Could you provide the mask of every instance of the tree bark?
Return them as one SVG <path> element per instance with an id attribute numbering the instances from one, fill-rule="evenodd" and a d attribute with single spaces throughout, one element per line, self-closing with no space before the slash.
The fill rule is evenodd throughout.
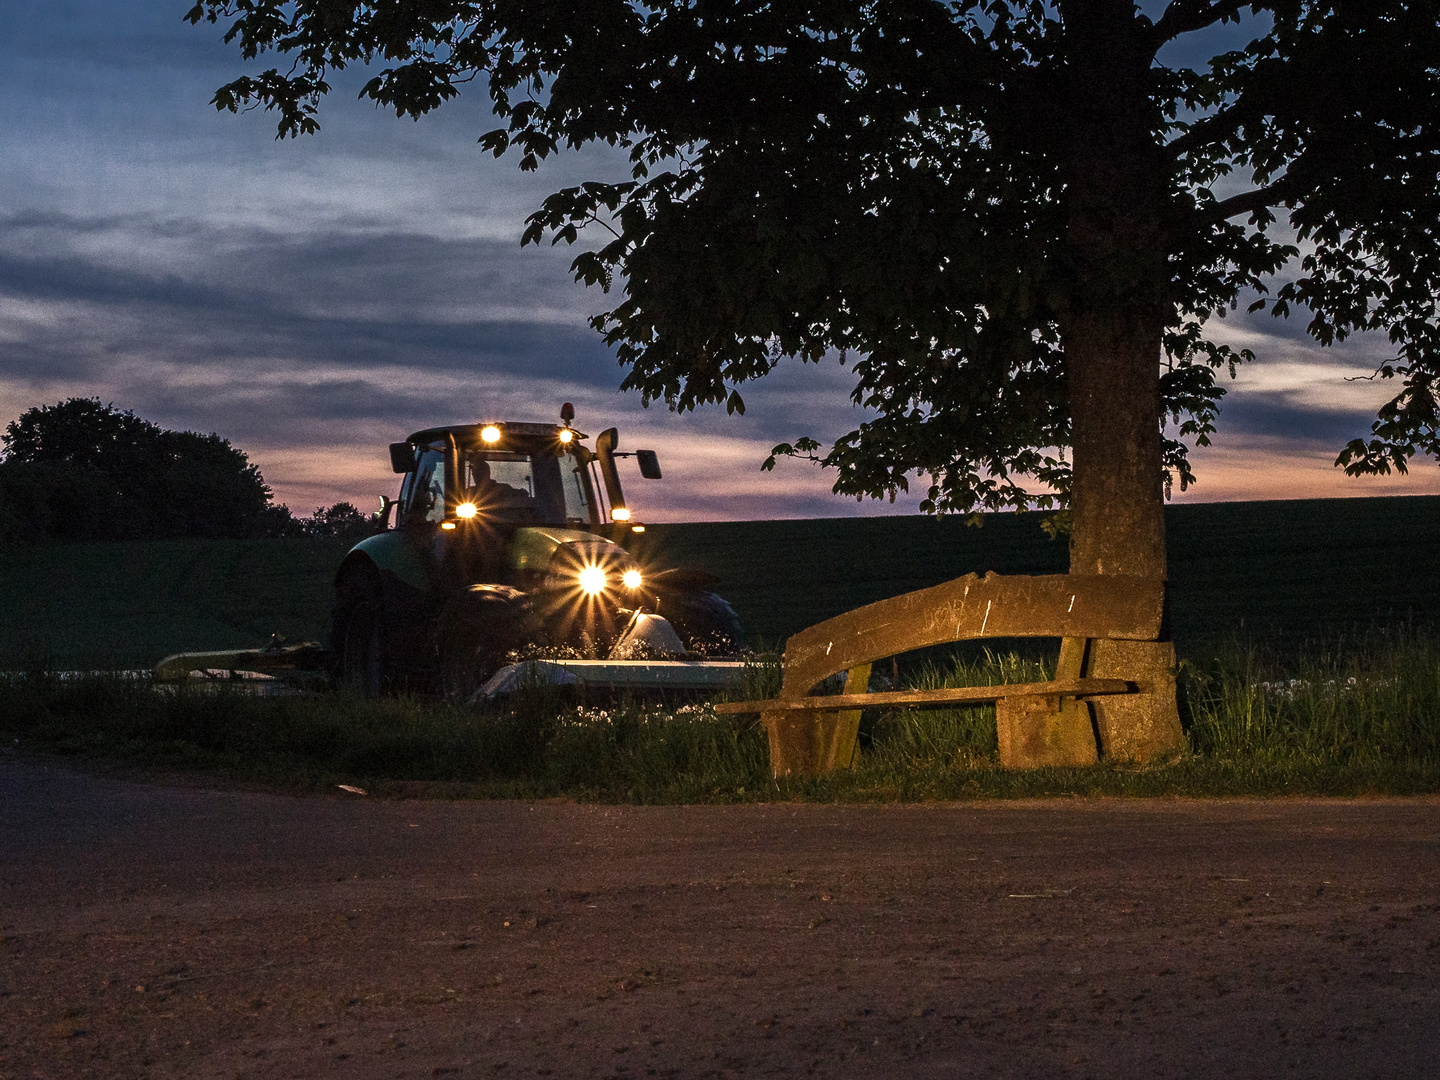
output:
<path id="1" fill-rule="evenodd" d="M 1070 560 L 1071 573 L 1166 577 L 1158 381 L 1159 333 L 1126 324 L 1123 317 L 1081 319 L 1066 341 L 1073 439 Z"/>
<path id="2" fill-rule="evenodd" d="M 1155 136 L 1149 87 L 1150 52 L 1129 0 L 1069 0 L 1060 5 L 1071 47 L 1067 67 L 1069 153 L 1067 162 L 1068 246 L 1075 286 L 1062 324 L 1072 421 L 1071 573 L 1129 575 L 1166 576 L 1160 429 L 1159 368 L 1167 286 L 1166 244 L 1162 228 L 1167 168 Z"/>
<path id="3" fill-rule="evenodd" d="M 1166 578 L 1159 371 L 1168 297 L 1167 241 L 1164 226 L 1169 174 L 1158 142 L 1149 89 L 1151 54 L 1130 0 L 1060 0 L 1070 50 L 1067 62 L 1067 240 L 1074 289 L 1062 321 L 1072 425 L 1071 574 Z M 1140 691 L 1091 705 L 1102 754 L 1108 758 L 1145 762 L 1162 760 L 1184 749 L 1177 707 L 1173 646 L 1168 641 L 1129 642 L 1092 641 L 1084 661 L 1085 675 L 1124 678 Z"/>

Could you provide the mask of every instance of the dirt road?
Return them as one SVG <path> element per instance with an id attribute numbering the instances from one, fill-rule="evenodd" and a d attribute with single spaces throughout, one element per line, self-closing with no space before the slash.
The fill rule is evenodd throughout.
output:
<path id="1" fill-rule="evenodd" d="M 0 756 L 0 1077 L 113 1077 L 924 1076 L 1423 1077 L 1440 1073 L 1440 800 L 1213 802 L 1062 802 L 856 807 L 797 805 L 653 808 L 295 797 L 149 785 L 91 776 L 42 761 Z"/>

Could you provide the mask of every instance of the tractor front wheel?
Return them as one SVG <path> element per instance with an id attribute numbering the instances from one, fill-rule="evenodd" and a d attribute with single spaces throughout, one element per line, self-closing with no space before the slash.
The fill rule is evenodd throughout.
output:
<path id="1" fill-rule="evenodd" d="M 440 692 L 451 700 L 468 701 L 504 663 L 507 652 L 522 645 L 534 636 L 526 634 L 526 618 L 514 591 L 493 586 L 483 586 L 467 591 L 453 601 L 441 614 L 437 627 L 437 648 L 440 670 Z"/>
<path id="2" fill-rule="evenodd" d="M 338 584 L 332 627 L 332 645 L 335 655 L 335 673 L 340 684 L 366 697 L 377 697 L 381 692 L 385 681 L 383 609 L 378 587 L 362 578 L 350 577 Z"/>
<path id="3" fill-rule="evenodd" d="M 707 591 L 683 592 L 662 593 L 658 612 L 669 620 L 690 653 L 710 657 L 739 655 L 746 647 L 746 636 L 736 613 L 729 603 L 715 593 Z"/>

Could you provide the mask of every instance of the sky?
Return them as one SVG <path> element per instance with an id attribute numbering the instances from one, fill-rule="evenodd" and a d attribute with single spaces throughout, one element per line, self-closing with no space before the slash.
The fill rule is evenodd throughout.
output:
<path id="1" fill-rule="evenodd" d="M 849 401 L 850 379 L 840 364 L 790 365 L 747 389 L 744 417 L 718 407 L 680 416 L 617 391 L 624 372 L 585 321 L 611 298 L 571 281 L 569 248 L 519 247 L 524 218 L 549 192 L 579 180 L 623 174 L 625 164 L 609 148 L 564 154 L 530 174 L 480 151 L 475 139 L 494 124 L 481 94 L 471 94 L 414 123 L 356 100 L 361 74 L 337 76 L 317 135 L 277 143 L 272 115 L 219 113 L 208 103 L 215 88 L 243 70 L 237 51 L 220 43 L 221 27 L 182 23 L 187 0 L 6 0 L 0 26 L 0 389 L 0 426 L 33 406 L 91 395 L 167 427 L 219 433 L 249 454 L 282 502 L 300 514 L 344 498 L 368 509 L 396 488 L 385 446 L 422 427 L 484 419 L 556 421 L 562 401 L 574 402 L 582 431 L 619 426 L 622 448 L 651 447 L 661 455 L 664 481 L 631 480 L 628 495 L 639 516 L 654 521 L 786 518 L 915 512 L 920 495 L 861 503 L 829 493 L 834 477 L 797 460 L 759 471 L 771 446 L 808 433 L 825 443 L 865 418 Z M 1176 501 L 1440 493 L 1440 468 L 1421 459 L 1406 477 L 1350 479 L 1332 465 L 1345 440 L 1363 435 L 1393 386 L 1361 380 L 1387 352 L 1383 339 L 1321 350 L 1304 336 L 1302 324 L 1240 314 L 1228 320 L 1225 339 L 1262 357 L 1229 383 L 1214 446 L 1193 453 L 1199 484 Z"/>

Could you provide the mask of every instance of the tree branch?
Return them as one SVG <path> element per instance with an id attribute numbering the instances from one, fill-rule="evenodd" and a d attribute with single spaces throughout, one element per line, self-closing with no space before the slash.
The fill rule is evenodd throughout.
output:
<path id="1" fill-rule="evenodd" d="M 1172 0 L 1152 30 L 1153 46 L 1157 48 L 1182 34 L 1202 29 L 1231 15 L 1236 14 L 1251 1 L 1248 0 Z"/>
<path id="2" fill-rule="evenodd" d="M 1174 159 L 1208 144 L 1217 142 L 1231 134 L 1247 119 L 1255 115 L 1255 110 L 1249 106 L 1248 100 L 1243 97 L 1229 107 L 1196 121 L 1189 129 L 1166 144 L 1165 149 Z"/>
<path id="3" fill-rule="evenodd" d="M 1243 213 L 1252 213 L 1283 202 L 1295 194 L 1295 185 L 1288 175 L 1265 187 L 1242 193 L 1218 202 L 1214 208 L 1213 214 L 1222 219 L 1227 219 Z"/>

